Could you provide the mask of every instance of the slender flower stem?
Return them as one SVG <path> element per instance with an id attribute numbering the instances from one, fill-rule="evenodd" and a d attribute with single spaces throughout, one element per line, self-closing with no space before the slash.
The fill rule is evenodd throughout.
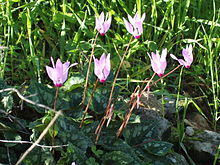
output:
<path id="1" fill-rule="evenodd" d="M 154 85 L 162 79 L 172 73 L 180 67 L 183 65 L 178 65 L 177 67 L 172 70 L 168 73 L 161 77 L 153 83 L 150 85 L 146 87 L 149 88 Z"/>
<path id="2" fill-rule="evenodd" d="M 85 109 L 84 114 L 80 125 L 80 129 L 83 125 L 84 121 L 84 119 L 88 110 L 90 104 L 92 100 L 93 95 L 95 91 L 99 80 L 98 81 L 98 77 L 95 84 L 96 85 L 94 85 L 92 93 L 90 97 L 87 105 Z"/>
<path id="3" fill-rule="evenodd" d="M 93 45 L 91 53 L 88 67 L 87 71 L 86 82 L 85 82 L 83 95 L 82 104 L 83 106 L 86 97 L 86 93 L 88 85 L 88 81 L 90 72 L 91 62 L 92 64 L 92 59 L 94 52 L 94 50 L 96 43 L 97 38 L 99 34 L 99 33 L 98 31 L 93 42 Z"/>
<path id="4" fill-rule="evenodd" d="M 132 35 L 129 41 L 128 45 L 124 53 L 119 66 L 114 79 L 112 86 L 111 92 L 109 98 L 108 105 L 106 109 L 109 109 L 111 104 L 113 94 L 114 90 L 118 75 L 119 75 L 119 73 L 124 61 L 124 59 L 127 53 L 131 43 L 133 39 L 133 37 Z"/>
<path id="5" fill-rule="evenodd" d="M 56 113 L 56 107 L 58 95 L 59 91 L 59 89 L 60 88 L 56 87 L 56 92 L 54 102 L 54 109 L 53 109 Z"/>
<path id="6" fill-rule="evenodd" d="M 111 103 L 114 90 L 117 78 L 119 74 L 119 72 L 123 64 L 124 59 L 127 53 L 133 39 L 133 37 L 132 35 L 129 41 L 128 45 L 124 53 L 120 63 L 114 79 L 111 90 L 108 103 L 105 113 L 104 117 L 101 120 L 97 128 L 96 129 L 95 134 L 97 134 L 96 139 L 96 143 L 98 142 L 101 131 L 104 124 L 107 118 L 107 114 L 108 115 Z"/>
<path id="7" fill-rule="evenodd" d="M 58 97 L 59 89 L 60 88 L 56 87 L 56 92 L 54 102 L 54 110 L 53 108 L 54 112 L 56 112 L 56 105 Z M 54 142 L 55 132 L 55 128 L 53 123 L 52 130 L 52 146 L 54 146 Z M 55 151 L 53 147 L 52 152 L 54 155 L 54 151 Z"/>

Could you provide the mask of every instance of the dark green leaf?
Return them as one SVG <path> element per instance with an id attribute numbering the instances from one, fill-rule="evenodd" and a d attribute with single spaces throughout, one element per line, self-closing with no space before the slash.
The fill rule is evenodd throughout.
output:
<path id="1" fill-rule="evenodd" d="M 143 143 L 144 149 L 146 149 L 149 153 L 159 156 L 163 156 L 170 152 L 173 145 L 173 144 L 167 142 L 161 141 L 152 141 L 148 142 L 144 144 Z"/>

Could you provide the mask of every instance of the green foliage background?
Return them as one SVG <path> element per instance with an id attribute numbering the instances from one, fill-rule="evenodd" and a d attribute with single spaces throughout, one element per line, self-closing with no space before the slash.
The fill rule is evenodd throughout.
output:
<path id="1" fill-rule="evenodd" d="M 63 61 L 78 62 L 77 66 L 70 69 L 69 79 L 61 90 L 57 107 L 64 110 L 64 114 L 56 123 L 57 134 L 55 144 L 60 145 L 68 143 L 68 147 L 57 149 L 57 155 L 53 156 L 49 149 L 35 148 L 25 160 L 24 164 L 69 164 L 75 160 L 78 164 L 87 164 L 91 165 L 102 164 L 173 164 L 169 159 L 169 154 L 173 154 L 171 143 L 160 141 L 154 141 L 135 147 L 133 146 L 158 137 L 156 136 L 148 136 L 147 130 L 156 127 L 156 123 L 143 121 L 137 124 L 130 124 L 122 139 L 117 139 L 115 135 L 124 113 L 122 102 L 116 105 L 116 114 L 112 124 L 103 130 L 99 145 L 94 145 L 94 132 L 100 118 L 104 113 L 115 71 L 129 41 L 130 35 L 126 30 L 123 23 L 123 17 L 127 18 L 127 14 L 133 15 L 137 12 L 147 14 L 143 25 L 144 31 L 139 40 L 133 40 L 117 83 L 117 89 L 114 98 L 118 96 L 129 97 L 135 87 L 143 80 L 153 74 L 147 52 L 154 52 L 163 48 L 168 48 L 168 52 L 180 57 L 182 48 L 191 43 L 193 47 L 194 61 L 190 70 L 185 70 L 182 78 L 181 97 L 188 97 L 192 99 L 197 110 L 207 116 L 214 129 L 218 127 L 217 123 L 219 116 L 219 74 L 220 26 L 219 21 L 220 17 L 220 0 L 214 0 L 207 1 L 203 0 L 116 0 L 109 1 L 105 0 L 34 0 L 0 0 L 0 45 L 8 48 L 0 51 L 0 90 L 9 87 L 16 87 L 26 96 L 33 95 L 30 99 L 39 103 L 52 107 L 55 91 L 46 73 L 45 66 L 50 64 L 50 57 L 59 58 Z M 0 113 L 0 139 L 34 141 L 52 118 L 52 112 L 25 103 L 22 111 L 23 104 L 17 96 L 10 92 L 0 93 L 1 104 L 0 109 L 15 116 L 16 120 L 9 120 L 7 115 Z M 107 83 L 99 86 L 90 107 L 92 113 L 88 118 L 86 126 L 82 129 L 78 129 L 83 111 L 79 106 L 82 96 L 89 55 L 91 54 L 92 42 L 96 34 L 95 25 L 95 16 L 103 12 L 108 12 L 113 18 L 111 26 L 105 37 L 98 36 L 94 56 L 99 57 L 103 52 L 111 54 L 112 71 Z M 178 91 L 178 82 L 179 72 L 177 71 L 165 79 L 163 83 L 151 89 L 159 96 L 174 96 Z M 25 144 L 0 144 L 0 163 L 8 163 L 8 152 L 13 164 L 29 145 Z M 90 96 L 95 79 L 95 75 L 90 74 L 88 97 Z M 168 67 L 166 72 L 170 71 L 177 65 L 176 61 L 171 60 L 168 55 Z M 50 145 L 51 138 L 49 134 L 40 144 Z M 130 131 L 135 131 L 128 134 L 136 136 L 125 136 Z M 195 98 L 203 98 L 201 102 Z M 16 124 L 17 120 L 21 124 Z"/>

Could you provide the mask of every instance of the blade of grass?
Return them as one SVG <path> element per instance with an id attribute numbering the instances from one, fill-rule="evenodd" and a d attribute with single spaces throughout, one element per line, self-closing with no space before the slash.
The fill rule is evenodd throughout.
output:
<path id="1" fill-rule="evenodd" d="M 32 33 L 32 26 L 31 17 L 30 10 L 31 9 L 27 8 L 26 19 L 27 17 L 27 28 L 28 36 L 29 44 L 30 54 L 30 58 L 32 62 L 34 67 L 33 72 L 36 76 L 38 80 L 38 82 L 41 82 L 40 69 L 39 63 L 39 59 L 35 53 L 35 49 L 33 44 L 31 35 Z"/>

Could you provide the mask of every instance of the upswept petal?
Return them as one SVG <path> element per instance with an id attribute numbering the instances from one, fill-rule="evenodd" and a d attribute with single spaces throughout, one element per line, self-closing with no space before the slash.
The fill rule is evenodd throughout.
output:
<path id="1" fill-rule="evenodd" d="M 161 61 L 166 61 L 167 52 L 167 48 L 166 48 L 162 50 Z"/>
<path id="2" fill-rule="evenodd" d="M 105 66 L 106 60 L 106 56 L 104 52 L 100 58 L 99 63 L 100 70 L 101 68 L 103 70 Z"/>
<path id="3" fill-rule="evenodd" d="M 187 60 L 187 62 L 190 66 L 193 61 L 192 47 L 191 43 L 190 45 L 187 45 L 185 49 L 182 50 L 182 54 L 185 60 L 186 62 Z"/>
<path id="4" fill-rule="evenodd" d="M 55 68 L 55 64 L 53 58 L 51 56 L 51 60 L 53 68 Z"/>
<path id="5" fill-rule="evenodd" d="M 178 59 L 175 55 L 171 54 L 170 55 L 172 59 L 173 57 L 173 59 L 178 61 L 180 65 L 182 65 L 186 66 L 186 62 L 184 60 L 180 59 Z"/>
<path id="6" fill-rule="evenodd" d="M 123 18 L 125 26 L 128 32 L 133 35 L 133 26 L 124 18 Z"/>
<path id="7" fill-rule="evenodd" d="M 99 17 L 97 15 L 96 18 L 96 27 L 97 31 L 101 31 L 99 30 L 101 29 L 104 22 L 104 12 L 102 12 Z"/>
<path id="8" fill-rule="evenodd" d="M 110 16 L 109 19 L 106 21 L 105 22 L 103 25 L 104 30 L 104 34 L 105 33 L 109 30 L 111 23 L 112 18 Z"/>
<path id="9" fill-rule="evenodd" d="M 135 26 L 135 21 L 128 13 L 128 18 L 129 22 L 133 25 L 131 26 Z"/>
<path id="10" fill-rule="evenodd" d="M 99 19 L 101 25 L 102 24 L 104 23 L 104 12 L 101 12 Z"/>
<path id="11" fill-rule="evenodd" d="M 160 65 L 161 70 L 161 74 L 163 74 L 165 70 L 165 69 L 167 66 L 166 55 L 167 57 L 167 49 L 166 48 L 162 50 L 162 54 L 160 60 L 161 67 Z"/>
<path id="12" fill-rule="evenodd" d="M 52 67 L 46 66 L 46 70 L 48 75 L 51 80 L 53 80 L 54 79 L 53 75 L 54 69 Z"/>
<path id="13" fill-rule="evenodd" d="M 58 79 L 62 79 L 63 73 L 63 65 L 60 59 L 59 58 L 56 62 L 56 69 L 55 67 L 56 71 L 57 77 L 56 75 L 57 78 L 57 82 L 58 80 Z"/>
<path id="14" fill-rule="evenodd" d="M 135 22 L 140 21 L 140 15 L 137 13 L 139 12 L 137 12 L 134 17 L 133 20 L 134 18 Z"/>
<path id="15" fill-rule="evenodd" d="M 136 22 L 135 25 L 136 30 L 137 28 L 138 34 L 138 35 L 142 35 L 140 34 L 144 32 L 143 31 L 142 22 L 138 21 L 140 22 Z"/>
<path id="16" fill-rule="evenodd" d="M 155 61 L 151 60 L 151 62 L 152 68 L 155 73 L 159 74 L 160 70 L 159 67 Z"/>
<path id="17" fill-rule="evenodd" d="M 144 20 L 146 16 L 146 15 L 144 12 L 141 18 L 141 19 L 142 24 Z"/>
<path id="18" fill-rule="evenodd" d="M 63 67 L 63 71 L 64 73 L 67 72 L 70 64 L 70 62 L 65 62 L 63 65 L 62 63 Z"/>
<path id="19" fill-rule="evenodd" d="M 103 70 L 104 77 L 107 78 L 110 72 L 110 68 L 111 70 L 110 65 L 110 53 L 109 53 L 106 58 L 105 62 L 105 66 Z"/>
<path id="20" fill-rule="evenodd" d="M 100 69 L 99 71 L 100 66 L 99 68 L 99 63 L 98 59 L 95 58 L 93 54 L 94 64 L 94 71 L 95 75 L 97 75 L 99 77 L 98 75 L 100 75 Z"/>
<path id="21" fill-rule="evenodd" d="M 178 59 L 178 62 L 182 65 L 186 67 L 188 67 L 188 63 L 182 59 Z"/>
<path id="22" fill-rule="evenodd" d="M 177 57 L 175 55 L 171 54 L 170 55 L 172 59 L 173 57 L 173 59 L 178 61 Z"/>
<path id="23" fill-rule="evenodd" d="M 65 82 L 67 79 L 68 75 L 68 71 L 70 63 L 71 62 L 65 62 L 63 65 L 63 69 L 62 82 Z"/>
<path id="24" fill-rule="evenodd" d="M 160 61 L 160 59 L 159 52 L 157 50 L 156 53 L 152 52 L 151 54 L 152 60 L 156 62 L 156 61 Z"/>
<path id="25" fill-rule="evenodd" d="M 157 61 L 157 58 L 155 58 L 156 57 L 156 54 L 154 53 L 153 52 L 151 53 L 151 57 L 149 53 L 147 53 L 150 58 L 151 61 L 152 68 L 155 73 L 158 73 L 158 70 L 159 70 L 157 63 L 155 61 Z M 154 60 L 153 57 L 154 57 Z M 155 60 L 156 59 L 156 60 Z"/>
<path id="26" fill-rule="evenodd" d="M 95 22 L 96 26 L 95 27 L 97 31 L 99 31 L 101 27 L 101 25 L 98 17 L 97 16 Z"/>

